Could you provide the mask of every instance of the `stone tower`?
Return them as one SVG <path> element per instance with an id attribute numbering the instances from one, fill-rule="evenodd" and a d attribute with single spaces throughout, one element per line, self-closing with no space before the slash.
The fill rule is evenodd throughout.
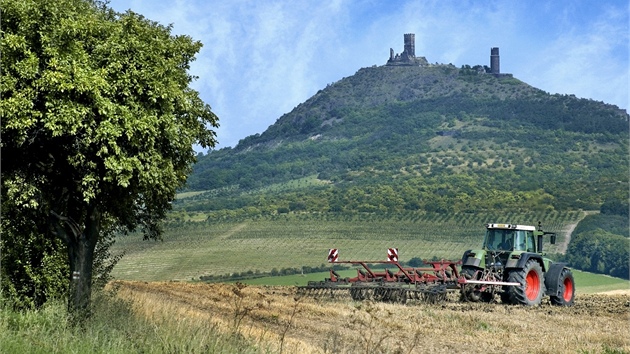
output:
<path id="1" fill-rule="evenodd" d="M 404 48 L 403 52 L 399 54 L 395 54 L 393 48 L 390 48 L 390 53 L 389 58 L 386 65 L 393 66 L 429 66 L 428 62 L 425 57 L 415 57 L 415 34 L 411 33 L 406 33 L 408 34 L 404 34 Z"/>
<path id="2" fill-rule="evenodd" d="M 412 58 L 415 57 L 415 34 L 411 33 L 406 33 L 408 34 L 404 34 L 404 51 L 408 56 Z"/>
<path id="3" fill-rule="evenodd" d="M 492 47 L 491 49 L 490 64 L 491 69 L 491 73 L 495 75 L 499 75 L 500 73 L 500 65 L 499 48 L 497 47 Z"/>

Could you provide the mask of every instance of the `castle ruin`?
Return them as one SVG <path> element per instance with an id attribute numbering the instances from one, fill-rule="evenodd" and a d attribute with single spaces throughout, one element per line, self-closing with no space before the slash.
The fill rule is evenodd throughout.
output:
<path id="1" fill-rule="evenodd" d="M 415 57 L 415 34 L 411 33 L 406 33 L 408 34 L 404 34 L 404 49 L 402 53 L 398 54 L 394 54 L 394 50 L 390 47 L 390 55 L 389 59 L 385 65 L 392 66 L 424 66 L 429 64 L 425 57 Z"/>
<path id="2" fill-rule="evenodd" d="M 500 74 L 500 67 L 499 48 L 497 47 L 492 47 L 491 49 L 490 64 L 491 69 L 491 73 L 495 75 Z"/>
<path id="3" fill-rule="evenodd" d="M 492 47 L 491 49 L 490 62 L 490 73 L 496 77 L 512 77 L 512 74 L 505 73 L 501 73 L 500 70 L 500 63 L 499 48 L 497 47 Z"/>
<path id="4" fill-rule="evenodd" d="M 404 36 L 404 48 L 403 52 L 399 54 L 395 54 L 393 49 L 390 47 L 390 56 L 385 66 L 429 66 L 428 60 L 424 57 L 416 57 L 415 52 L 415 34 L 411 33 L 406 33 Z M 500 64 L 499 47 L 492 47 L 490 57 L 490 68 L 488 72 L 487 66 L 484 72 L 483 68 L 481 72 L 489 73 L 497 77 L 512 77 L 512 74 L 504 73 L 500 73 Z"/>

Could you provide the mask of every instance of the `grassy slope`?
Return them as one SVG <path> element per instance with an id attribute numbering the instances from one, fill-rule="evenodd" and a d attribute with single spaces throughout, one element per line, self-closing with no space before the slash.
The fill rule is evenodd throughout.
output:
<path id="1" fill-rule="evenodd" d="M 582 213 L 570 213 L 543 213 L 527 215 L 492 215 L 488 214 L 442 215 L 399 215 L 384 217 L 374 216 L 292 215 L 219 223 L 188 223 L 186 228 L 168 229 L 163 242 L 143 241 L 139 235 L 120 237 L 111 251 L 127 253 L 114 269 L 113 275 L 118 279 L 151 281 L 170 280 L 195 280 L 204 275 L 221 275 L 251 271 L 269 272 L 273 269 L 292 268 L 304 266 L 319 266 L 326 262 L 328 248 L 339 248 L 341 259 L 381 260 L 385 258 L 386 248 L 398 247 L 401 261 L 407 261 L 415 257 L 430 259 L 434 257 L 459 260 L 465 250 L 480 246 L 484 230 L 484 223 L 500 221 L 528 224 L 541 220 L 546 230 L 558 232 L 558 244 L 546 246 L 546 250 L 551 253 L 555 252 L 566 237 L 567 225 L 574 223 Z"/>

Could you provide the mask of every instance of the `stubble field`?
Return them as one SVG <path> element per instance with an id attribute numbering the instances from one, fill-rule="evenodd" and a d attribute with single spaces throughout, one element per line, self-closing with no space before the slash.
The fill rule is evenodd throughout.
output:
<path id="1" fill-rule="evenodd" d="M 235 335 L 256 345 L 261 352 L 310 353 L 472 353 L 480 352 L 531 353 L 609 353 L 630 352 L 630 291 L 622 291 L 612 294 L 578 294 L 574 307 L 566 308 L 552 306 L 545 300 L 541 306 L 531 308 L 494 303 L 488 304 L 459 302 L 456 294 L 452 294 L 446 302 L 435 304 L 413 302 L 405 305 L 370 302 L 356 302 L 345 299 L 318 299 L 297 296 L 295 287 L 247 286 L 240 284 L 214 284 L 171 282 L 144 282 L 118 281 L 113 284 L 118 290 L 118 296 L 132 301 L 136 314 L 149 318 L 157 324 L 166 319 L 191 328 L 204 324 L 229 335 Z"/>

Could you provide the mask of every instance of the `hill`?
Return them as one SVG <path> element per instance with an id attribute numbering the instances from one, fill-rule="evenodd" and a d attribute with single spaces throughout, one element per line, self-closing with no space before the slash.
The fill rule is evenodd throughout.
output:
<path id="1" fill-rule="evenodd" d="M 279 119 L 264 132 L 245 138 L 235 147 L 214 151 L 200 157 L 188 182 L 187 191 L 200 191 L 189 198 L 181 198 L 174 204 L 175 210 L 268 213 L 296 211 L 337 212 L 398 212 L 405 209 L 426 212 L 468 212 L 488 210 L 557 210 L 598 209 L 604 201 L 628 192 L 628 113 L 615 106 L 567 95 L 551 95 L 510 76 L 495 77 L 479 67 L 443 65 L 426 66 L 381 66 L 360 69 L 356 74 L 329 85 Z"/>

